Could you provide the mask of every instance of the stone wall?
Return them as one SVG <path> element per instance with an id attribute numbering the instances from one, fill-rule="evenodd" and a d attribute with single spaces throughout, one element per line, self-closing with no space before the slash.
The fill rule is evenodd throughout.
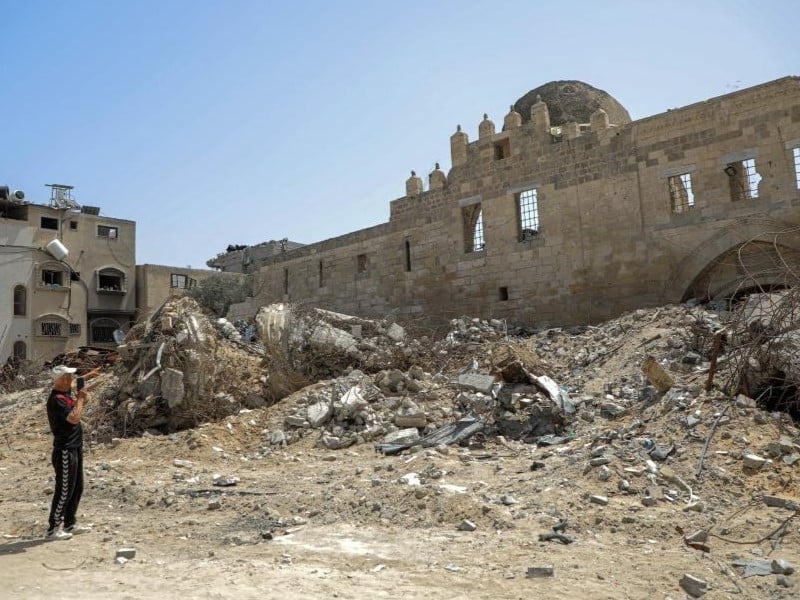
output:
<path id="1" fill-rule="evenodd" d="M 256 304 L 283 301 L 306 303 L 344 312 L 371 315 L 393 312 L 435 320 L 462 314 L 507 318 L 514 323 L 549 325 L 594 322 L 633 308 L 677 301 L 698 290 L 701 278 L 710 296 L 726 287 L 707 274 L 716 259 L 747 242 L 800 223 L 799 193 L 792 148 L 800 145 L 800 78 L 789 77 L 629 123 L 615 126 L 601 110 L 592 115 L 591 124 L 568 123 L 551 129 L 544 103 L 533 104 L 530 122 L 525 123 L 512 111 L 504 120 L 504 131 L 497 133 L 488 117 L 481 123 L 479 139 L 471 143 L 460 129 L 451 139 L 453 166 L 446 177 L 438 169 L 430 174 L 428 192 L 414 174 L 407 182 L 407 195 L 390 203 L 390 222 L 294 250 L 267 260 L 258 275 Z M 761 177 L 756 198 L 732 200 L 732 177 L 723 170 L 733 164 L 740 170 L 750 157 Z M 521 232 L 518 193 L 536 189 L 539 224 L 535 234 Z M 669 188 L 680 175 L 689 176 L 693 203 L 676 213 Z M 471 249 L 472 227 L 479 208 L 482 216 L 485 247 Z M 784 235 L 779 242 L 788 247 L 800 246 L 797 235 Z"/>

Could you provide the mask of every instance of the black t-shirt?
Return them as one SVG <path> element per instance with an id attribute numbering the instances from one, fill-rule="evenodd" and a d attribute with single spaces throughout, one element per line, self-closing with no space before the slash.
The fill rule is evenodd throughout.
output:
<path id="1" fill-rule="evenodd" d="M 54 437 L 54 449 L 80 448 L 82 445 L 82 427 L 80 423 L 76 424 L 72 424 L 67 421 L 67 417 L 73 409 L 76 403 L 70 393 L 52 390 L 49 395 L 47 402 L 47 413 L 51 431 Z"/>

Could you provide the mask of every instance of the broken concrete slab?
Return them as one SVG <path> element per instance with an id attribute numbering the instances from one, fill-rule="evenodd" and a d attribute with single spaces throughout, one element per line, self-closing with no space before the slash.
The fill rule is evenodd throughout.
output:
<path id="1" fill-rule="evenodd" d="M 476 373 L 462 373 L 457 376 L 456 381 L 457 385 L 465 389 L 480 392 L 488 395 L 492 393 L 492 388 L 495 382 L 495 378 L 493 376 Z"/>

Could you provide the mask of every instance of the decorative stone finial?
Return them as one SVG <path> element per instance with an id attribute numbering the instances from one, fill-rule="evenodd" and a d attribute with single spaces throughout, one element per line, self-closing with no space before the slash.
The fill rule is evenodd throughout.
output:
<path id="1" fill-rule="evenodd" d="M 486 120 L 488 120 L 488 114 L 486 113 L 483 114 L 483 119 Z"/>
<path id="2" fill-rule="evenodd" d="M 416 174 L 414 170 L 411 170 L 411 176 L 414 177 L 416 176 Z"/>
<path id="3" fill-rule="evenodd" d="M 438 170 L 440 169 L 440 165 L 437 161 L 435 164 L 435 169 Z"/>
<path id="4" fill-rule="evenodd" d="M 461 126 L 459 123 L 457 126 L 457 132 L 461 132 Z"/>

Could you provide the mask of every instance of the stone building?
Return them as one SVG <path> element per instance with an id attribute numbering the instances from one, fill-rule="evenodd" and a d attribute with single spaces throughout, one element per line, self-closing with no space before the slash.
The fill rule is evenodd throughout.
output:
<path id="1" fill-rule="evenodd" d="M 4 362 L 10 357 L 35 360 L 48 359 L 59 353 L 85 345 L 113 345 L 115 330 L 127 331 L 135 312 L 135 222 L 103 216 L 97 207 L 81 206 L 71 197 L 72 186 L 52 184 L 50 204 L 36 204 L 25 201 L 23 193 L 10 192 L 6 186 L 0 188 L 0 293 L 5 298 L 0 304 L 0 361 Z"/>
<path id="2" fill-rule="evenodd" d="M 552 82 L 523 96 L 504 117 L 501 129 L 485 114 L 472 143 L 460 126 L 450 139 L 452 166 L 447 174 L 438 167 L 427 176 L 428 186 L 413 171 L 406 183 L 406 195 L 391 202 L 389 222 L 265 258 L 255 287 L 262 292 L 249 306 L 287 300 L 356 314 L 396 313 L 438 320 L 462 314 L 502 318 L 529 325 L 562 325 L 597 322 L 633 308 L 681 301 L 692 297 L 719 298 L 734 294 L 744 286 L 786 284 L 786 261 L 796 261 L 800 238 L 795 231 L 800 223 L 800 77 L 787 77 L 632 122 L 621 104 L 602 91 L 577 81 Z"/>
<path id="3" fill-rule="evenodd" d="M 136 298 L 137 320 L 147 317 L 166 300 L 171 297 L 185 295 L 201 281 L 211 276 L 218 275 L 218 271 L 203 269 L 195 269 L 161 265 L 144 264 L 136 266 Z M 244 277 L 244 275 L 231 274 L 232 277 Z"/>
<path id="4" fill-rule="evenodd" d="M 220 271 L 232 273 L 254 273 L 261 267 L 268 258 L 281 255 L 304 245 L 284 238 L 280 240 L 272 240 L 251 246 L 247 245 L 229 245 L 226 250 L 220 253 L 214 259 L 209 259 L 206 263 L 209 267 Z"/>

